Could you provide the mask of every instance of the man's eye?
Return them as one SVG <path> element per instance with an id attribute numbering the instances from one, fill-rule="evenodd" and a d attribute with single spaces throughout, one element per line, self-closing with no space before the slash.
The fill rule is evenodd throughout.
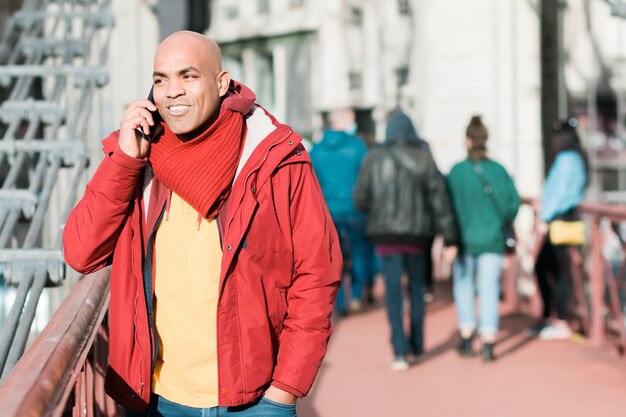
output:
<path id="1" fill-rule="evenodd" d="M 187 74 L 183 77 L 186 79 L 195 79 L 196 77 L 196 75 L 194 74 Z"/>
<path id="2" fill-rule="evenodd" d="M 156 85 L 161 83 L 164 81 L 161 79 L 154 79 L 153 82 Z"/>

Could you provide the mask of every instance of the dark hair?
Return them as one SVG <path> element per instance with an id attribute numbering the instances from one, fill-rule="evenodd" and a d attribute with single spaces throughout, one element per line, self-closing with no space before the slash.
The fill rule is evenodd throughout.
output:
<path id="1" fill-rule="evenodd" d="M 549 168 L 551 168 L 558 153 L 569 150 L 576 151 L 581 157 L 584 163 L 587 180 L 587 186 L 589 183 L 589 177 L 590 173 L 588 157 L 586 152 L 583 148 L 577 131 L 578 123 L 577 119 L 572 117 L 567 119 L 555 121 L 552 127 L 552 134 L 550 142 L 550 147 L 551 153 L 549 159 Z"/>
<path id="2" fill-rule="evenodd" d="M 473 115 L 466 129 L 466 137 L 470 140 L 471 144 L 469 148 L 469 159 L 486 159 L 487 149 L 486 144 L 488 137 L 488 130 L 482 121 L 481 116 L 477 115 Z"/>

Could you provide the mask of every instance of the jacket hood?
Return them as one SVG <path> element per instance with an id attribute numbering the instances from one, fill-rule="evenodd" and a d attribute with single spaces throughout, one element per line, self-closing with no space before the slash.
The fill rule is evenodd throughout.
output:
<path id="1" fill-rule="evenodd" d="M 321 143 L 324 146 L 330 148 L 339 148 L 344 145 L 348 136 L 347 132 L 335 130 L 326 130 L 323 135 Z"/>
<path id="2" fill-rule="evenodd" d="M 252 90 L 243 84 L 235 80 L 231 80 L 228 90 L 222 102 L 221 107 L 242 113 L 245 116 L 251 109 L 256 100 L 256 95 Z"/>
<path id="3" fill-rule="evenodd" d="M 387 124 L 386 133 L 386 143 L 389 144 L 397 142 L 403 142 L 419 146 L 421 141 L 409 117 L 403 112 L 398 110 L 393 112 L 390 116 Z"/>

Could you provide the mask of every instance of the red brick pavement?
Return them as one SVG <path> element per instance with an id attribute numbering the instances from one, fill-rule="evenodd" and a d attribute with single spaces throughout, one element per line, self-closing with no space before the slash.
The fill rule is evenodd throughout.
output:
<path id="1" fill-rule="evenodd" d="M 389 369 L 392 357 L 388 340 L 389 336 L 384 307 L 381 302 L 361 314 L 336 321 L 328 353 L 312 392 L 298 404 L 298 417 L 518 417 L 540 416 L 553 417 L 626 417 L 626 358 L 620 358 L 613 350 L 591 347 L 581 336 L 565 341 L 542 341 L 528 338 L 523 330 L 534 321 L 528 316 L 515 313 L 503 314 L 500 334 L 495 350 L 498 360 L 486 365 L 478 358 L 459 358 L 454 349 L 458 339 L 455 330 L 455 311 L 449 295 L 449 283 L 444 283 L 437 288 L 437 301 L 427 306 L 426 331 L 427 358 L 404 373 L 395 373 Z"/>

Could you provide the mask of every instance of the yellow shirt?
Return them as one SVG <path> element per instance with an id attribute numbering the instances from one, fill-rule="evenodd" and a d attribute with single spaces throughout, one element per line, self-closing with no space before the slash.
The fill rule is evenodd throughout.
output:
<path id="1" fill-rule="evenodd" d="M 203 219 L 198 224 L 198 213 L 176 194 L 172 193 L 169 214 L 164 216 L 156 232 L 155 247 L 154 283 L 155 287 L 154 317 L 158 340 L 158 355 L 152 380 L 152 391 L 171 401 L 191 407 L 202 408 L 218 406 L 217 346 L 216 341 L 216 314 L 222 253 L 216 219 Z"/>

